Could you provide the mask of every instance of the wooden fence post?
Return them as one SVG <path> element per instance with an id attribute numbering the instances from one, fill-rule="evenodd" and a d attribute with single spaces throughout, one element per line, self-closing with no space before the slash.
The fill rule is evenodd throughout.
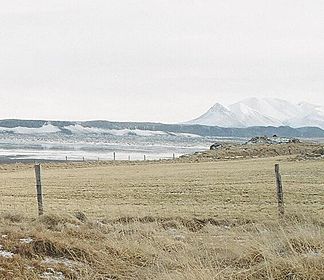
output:
<path id="1" fill-rule="evenodd" d="M 116 158 L 116 152 L 113 152 L 113 159 L 115 162 Z"/>
<path id="2" fill-rule="evenodd" d="M 284 213 L 284 203 L 283 192 L 282 181 L 280 173 L 279 164 L 275 164 L 275 170 L 276 180 L 277 194 L 278 206 L 279 216 L 282 217 L 283 217 Z"/>
<path id="3" fill-rule="evenodd" d="M 37 198 L 38 208 L 38 212 L 39 216 L 44 214 L 43 206 L 43 196 L 42 192 L 41 177 L 41 168 L 40 164 L 36 164 L 35 166 L 36 184 Z"/>

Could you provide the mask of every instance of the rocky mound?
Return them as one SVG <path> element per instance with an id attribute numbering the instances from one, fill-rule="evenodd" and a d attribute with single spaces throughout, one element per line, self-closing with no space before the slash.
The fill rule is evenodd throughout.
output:
<path id="1" fill-rule="evenodd" d="M 246 144 L 274 144 L 272 145 L 278 144 L 297 143 L 301 143 L 301 141 L 299 139 L 295 138 L 279 137 L 275 135 L 271 137 L 264 136 L 260 136 L 251 138 Z"/>
<path id="2" fill-rule="evenodd" d="M 285 143 L 274 143 L 269 144 L 265 138 L 266 143 L 262 143 L 258 138 L 256 145 L 251 140 L 244 144 L 223 144 L 216 149 L 212 149 L 208 151 L 203 152 L 199 152 L 192 155 L 183 156 L 180 158 L 192 161 L 226 160 L 231 159 L 258 158 L 272 157 L 279 156 L 297 156 L 303 158 L 324 158 L 324 145 L 308 142 L 294 142 L 290 141 Z"/>

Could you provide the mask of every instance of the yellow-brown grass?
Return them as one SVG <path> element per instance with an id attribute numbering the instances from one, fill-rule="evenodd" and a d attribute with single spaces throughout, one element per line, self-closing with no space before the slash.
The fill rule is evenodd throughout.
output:
<path id="1" fill-rule="evenodd" d="M 283 158 L 271 158 L 230 161 L 193 163 L 180 162 L 176 163 L 106 164 L 45 164 L 42 171 L 44 190 L 45 216 L 37 218 L 33 165 L 0 165 L 0 194 L 1 198 L 0 241 L 3 250 L 14 253 L 12 258 L 0 257 L 0 279 L 39 279 L 43 276 L 70 279 L 265 279 L 324 279 L 324 239 L 323 235 L 324 221 L 324 160 L 292 161 Z M 278 221 L 275 192 L 274 167 L 275 162 L 280 162 L 285 194 L 286 218 L 282 221 Z M 20 239 L 31 238 L 27 243 Z"/>

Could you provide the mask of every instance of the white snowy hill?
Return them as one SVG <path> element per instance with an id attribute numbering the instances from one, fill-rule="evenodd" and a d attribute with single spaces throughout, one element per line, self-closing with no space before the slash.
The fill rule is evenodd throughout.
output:
<path id="1" fill-rule="evenodd" d="M 187 124 L 196 124 L 212 126 L 229 127 L 240 127 L 263 126 L 273 126 L 277 127 L 282 126 L 289 126 L 295 128 L 309 126 L 319 127 L 324 129 L 324 107 L 304 102 L 294 104 L 284 100 L 275 98 L 257 98 L 253 97 L 237 102 L 226 107 L 218 103 L 209 109 L 206 113 L 199 117 L 186 123 Z"/>

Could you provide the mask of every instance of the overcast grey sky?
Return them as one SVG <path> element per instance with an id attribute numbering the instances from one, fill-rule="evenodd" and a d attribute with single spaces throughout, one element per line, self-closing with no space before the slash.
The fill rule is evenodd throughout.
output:
<path id="1" fill-rule="evenodd" d="M 176 122 L 192 119 L 205 111 L 216 102 L 228 104 L 250 96 L 262 96 L 277 97 L 293 101 L 307 101 L 324 105 L 324 0 L 118 0 L 31 0 L 0 0 L 0 118 L 72 119 L 77 120 L 93 119 Z"/>

